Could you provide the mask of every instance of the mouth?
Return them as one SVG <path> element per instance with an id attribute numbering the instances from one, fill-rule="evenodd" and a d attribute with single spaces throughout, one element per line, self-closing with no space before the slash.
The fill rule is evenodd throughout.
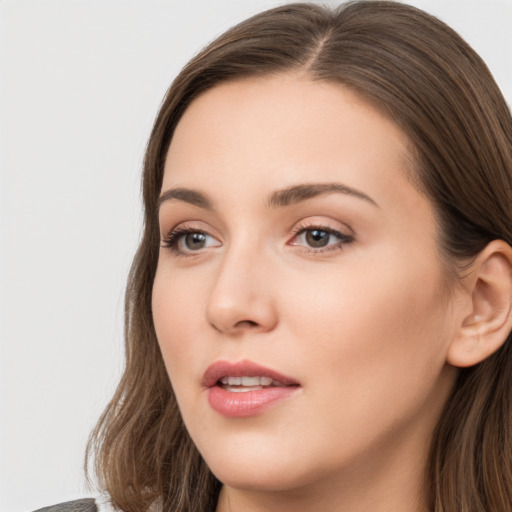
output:
<path id="1" fill-rule="evenodd" d="M 216 384 L 227 391 L 234 392 L 244 392 L 255 391 L 268 388 L 277 387 L 284 387 L 283 383 L 266 376 L 223 376 Z"/>
<path id="2" fill-rule="evenodd" d="M 235 363 L 224 361 L 217 361 L 208 367 L 203 377 L 202 382 L 203 386 L 209 388 L 215 386 L 219 386 L 236 392 L 275 387 L 300 386 L 298 381 L 279 372 L 250 361 L 244 360 Z"/>
<path id="3" fill-rule="evenodd" d="M 269 407 L 294 395 L 301 386 L 297 380 L 270 369 L 249 361 L 242 361 L 235 363 L 224 361 L 219 361 L 209 366 L 205 373 L 202 382 L 208 393 L 208 401 L 213 410 L 225 417 L 232 418 L 241 418 L 255 415 L 263 412 Z"/>

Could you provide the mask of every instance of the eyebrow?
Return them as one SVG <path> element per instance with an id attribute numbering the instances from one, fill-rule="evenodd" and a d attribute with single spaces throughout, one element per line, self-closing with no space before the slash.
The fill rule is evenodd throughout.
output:
<path id="1" fill-rule="evenodd" d="M 320 183 L 316 184 L 303 184 L 297 185 L 272 193 L 268 201 L 269 206 L 274 207 L 281 207 L 295 204 L 320 195 L 335 193 L 339 193 L 356 197 L 364 200 L 377 207 L 380 207 L 373 199 L 364 193 L 358 190 L 339 183 Z"/>
<path id="2" fill-rule="evenodd" d="M 296 185 L 280 190 L 273 192 L 268 199 L 268 205 L 273 208 L 279 207 L 283 207 L 301 202 L 321 195 L 333 193 L 339 193 L 356 197 L 365 201 L 377 207 L 380 207 L 373 199 L 364 193 L 358 190 L 339 183 L 319 183 L 315 184 L 302 184 Z M 201 208 L 210 210 L 213 209 L 213 203 L 206 195 L 196 190 L 182 187 L 170 189 L 161 194 L 157 201 L 157 210 L 166 201 L 173 200 L 177 200 L 185 202 Z"/>
<path id="3" fill-rule="evenodd" d="M 177 188 L 172 188 L 161 194 L 157 201 L 157 209 L 159 209 L 163 202 L 171 200 L 179 200 L 204 209 L 212 209 L 213 207 L 211 202 L 205 195 L 198 191 L 191 189 L 181 187 Z"/>

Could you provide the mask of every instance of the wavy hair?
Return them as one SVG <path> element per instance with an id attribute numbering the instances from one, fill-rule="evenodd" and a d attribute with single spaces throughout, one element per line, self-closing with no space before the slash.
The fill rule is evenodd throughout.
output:
<path id="1" fill-rule="evenodd" d="M 476 255 L 493 239 L 512 241 L 512 121 L 510 111 L 489 70 L 479 56 L 447 25 L 418 9 L 391 1 L 356 1 L 332 8 L 309 4 L 289 4 L 260 13 L 225 32 L 190 61 L 173 82 L 162 103 L 147 146 L 143 175 L 144 231 L 128 279 L 125 308 L 126 365 L 119 385 L 90 438 L 87 455 L 95 454 L 95 472 L 115 506 L 127 512 L 145 512 L 153 503 L 175 512 L 215 510 L 221 484 L 209 470 L 186 431 L 164 365 L 153 326 L 151 303 L 152 287 L 158 259 L 159 237 L 156 206 L 161 187 L 164 163 L 174 129 L 189 104 L 202 93 L 226 81 L 298 70 L 315 80 L 322 80 L 346 86 L 393 120 L 410 139 L 416 172 L 413 179 L 434 204 L 439 230 L 439 242 L 445 262 L 456 278 L 462 262 Z M 475 367 L 462 369 L 434 432 L 426 476 L 432 512 L 511 512 L 512 503 L 512 350 L 510 338 L 497 352 Z"/>

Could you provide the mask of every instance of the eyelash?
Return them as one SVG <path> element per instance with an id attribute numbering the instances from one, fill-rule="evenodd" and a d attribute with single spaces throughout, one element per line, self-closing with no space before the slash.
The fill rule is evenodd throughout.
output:
<path id="1" fill-rule="evenodd" d="M 354 241 L 354 237 L 343 233 L 339 231 L 324 225 L 310 224 L 312 225 L 298 225 L 292 232 L 291 240 L 297 239 L 301 235 L 309 231 L 321 231 L 326 233 L 339 239 L 337 243 L 326 246 L 322 248 L 313 248 L 302 245 L 303 250 L 309 254 L 320 254 L 337 250 L 341 250 L 342 246 L 350 243 Z M 194 251 L 186 252 L 179 249 L 178 245 L 182 237 L 195 233 L 207 236 L 212 236 L 207 232 L 197 228 L 182 225 L 172 230 L 161 242 L 161 247 L 170 249 L 175 256 L 184 258 L 196 256 L 200 251 Z M 296 246 L 300 244 L 290 244 Z"/>
<path id="2" fill-rule="evenodd" d="M 173 254 L 178 257 L 188 257 L 193 256 L 199 251 L 193 251 L 189 253 L 183 251 L 179 249 L 178 245 L 182 237 L 188 234 L 196 233 L 205 235 L 210 236 L 206 231 L 192 227 L 187 227 L 186 225 L 182 225 L 172 230 L 166 237 L 162 239 L 161 243 L 161 247 L 170 249 Z"/>

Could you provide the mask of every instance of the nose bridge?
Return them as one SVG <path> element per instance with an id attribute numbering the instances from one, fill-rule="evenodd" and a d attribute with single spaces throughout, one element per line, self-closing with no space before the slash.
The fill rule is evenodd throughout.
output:
<path id="1" fill-rule="evenodd" d="M 264 331 L 272 329 L 277 322 L 277 318 L 269 271 L 270 261 L 264 250 L 254 239 L 250 240 L 245 236 L 226 247 L 208 298 L 206 315 L 208 320 L 217 330 L 225 332 L 234 332 L 249 328 Z"/>

